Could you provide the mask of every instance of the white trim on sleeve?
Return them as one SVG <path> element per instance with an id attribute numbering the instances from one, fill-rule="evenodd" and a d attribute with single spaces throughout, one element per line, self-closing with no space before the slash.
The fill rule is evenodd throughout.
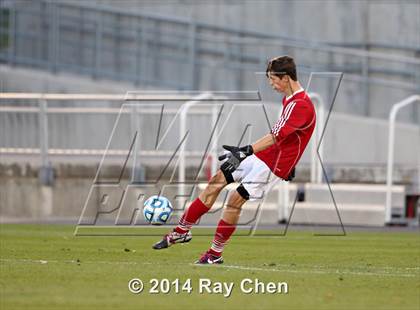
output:
<path id="1" fill-rule="evenodd" d="M 277 137 L 282 127 L 284 127 L 284 126 L 289 118 L 296 104 L 296 102 L 294 101 L 287 105 L 285 110 L 281 117 L 274 127 L 273 126 L 272 133 Z"/>

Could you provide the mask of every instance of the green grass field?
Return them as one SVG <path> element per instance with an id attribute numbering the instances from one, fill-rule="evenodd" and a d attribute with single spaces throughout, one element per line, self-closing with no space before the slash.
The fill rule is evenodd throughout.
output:
<path id="1" fill-rule="evenodd" d="M 191 263 L 208 247 L 212 237 L 195 236 L 190 244 L 175 246 L 163 251 L 153 251 L 150 246 L 156 241 L 157 237 L 77 237 L 73 235 L 74 227 L 62 225 L 0 225 L 1 241 L 0 298 L 2 310 L 11 309 L 420 309 L 420 238 L 417 232 L 385 232 L 351 233 L 343 237 L 314 237 L 311 232 L 291 232 L 285 237 L 234 237 L 224 253 L 225 264 L 221 266 L 195 266 Z M 243 294 L 240 289 L 240 283 L 244 278 L 257 279 L 264 282 L 288 282 L 288 294 Z M 190 277 L 193 290 L 190 295 L 186 292 L 163 294 L 149 294 L 151 278 L 186 281 Z M 227 299 L 220 294 L 199 294 L 198 278 L 208 278 L 214 281 L 234 282 L 233 294 Z M 133 278 L 141 278 L 145 284 L 145 290 L 139 294 L 131 294 L 128 289 L 128 281 Z"/>

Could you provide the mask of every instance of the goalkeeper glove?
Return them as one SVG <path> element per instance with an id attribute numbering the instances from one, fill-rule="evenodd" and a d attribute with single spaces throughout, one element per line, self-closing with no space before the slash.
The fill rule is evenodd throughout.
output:
<path id="1" fill-rule="evenodd" d="M 219 160 L 223 160 L 227 158 L 228 160 L 222 164 L 221 169 L 227 171 L 231 173 L 236 170 L 242 161 L 247 157 L 253 154 L 253 149 L 251 145 L 249 145 L 242 147 L 223 145 L 223 148 L 228 151 L 229 151 L 229 153 L 219 156 Z"/>

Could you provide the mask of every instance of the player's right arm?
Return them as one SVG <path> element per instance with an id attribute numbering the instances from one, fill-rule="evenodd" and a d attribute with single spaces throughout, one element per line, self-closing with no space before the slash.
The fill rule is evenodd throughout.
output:
<path id="1" fill-rule="evenodd" d="M 262 151 L 273 145 L 276 141 L 275 136 L 271 133 L 270 133 L 257 140 L 253 145 L 252 143 L 252 148 L 255 154 L 256 153 Z"/>
<path id="2" fill-rule="evenodd" d="M 276 142 L 280 142 L 288 136 L 294 132 L 302 130 L 308 126 L 315 121 L 315 116 L 314 112 L 313 107 L 307 104 L 302 100 L 296 100 L 288 105 L 286 108 L 287 109 L 285 115 L 284 114 L 273 128 L 271 132 L 276 141 Z"/>

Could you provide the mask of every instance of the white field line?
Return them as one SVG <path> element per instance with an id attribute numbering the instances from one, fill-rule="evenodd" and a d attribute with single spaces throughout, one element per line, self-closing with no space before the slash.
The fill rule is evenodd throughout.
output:
<path id="1" fill-rule="evenodd" d="M 200 265 L 189 263 L 190 264 L 175 263 L 171 263 L 172 265 L 183 266 L 195 266 L 199 267 L 231 269 L 251 271 L 276 272 L 283 273 L 306 274 L 322 274 L 329 275 L 333 274 L 340 275 L 370 276 L 401 277 L 411 278 L 420 277 L 420 274 L 416 273 L 404 273 L 397 271 L 398 269 L 394 267 L 374 267 L 370 269 L 383 270 L 383 272 L 372 271 L 372 272 L 355 271 L 347 270 L 334 269 L 324 266 L 307 266 L 310 268 L 304 269 L 290 269 L 290 265 L 276 265 L 283 267 L 283 269 L 275 268 L 265 268 L 248 266 L 230 265 Z M 76 260 L 43 260 L 21 259 L 0 259 L 0 262 L 40 264 L 57 263 L 78 263 Z M 121 265 L 168 265 L 166 264 L 154 263 L 150 262 L 126 261 L 80 261 L 81 264 L 98 264 Z M 420 270 L 420 267 L 408 267 L 404 268 L 399 268 L 407 271 L 415 271 Z M 393 270 L 397 272 L 388 272 L 383 269 Z M 310 267 L 316 267 L 311 270 Z"/>
<path id="2" fill-rule="evenodd" d="M 217 268 L 234 269 L 250 271 L 259 271 L 278 272 L 285 273 L 308 274 L 329 274 L 346 275 L 369 276 L 377 276 L 382 277 L 380 276 L 397 277 L 405 277 L 412 278 L 419 277 L 420 275 L 416 274 L 398 273 L 369 272 L 363 272 L 344 270 L 334 269 L 336 270 L 332 270 L 324 269 L 326 270 L 318 269 L 309 269 L 305 270 L 303 269 L 299 270 L 287 269 L 274 269 L 254 267 L 241 266 L 231 265 L 217 265 Z M 200 265 L 190 264 L 195 266 L 210 267 L 210 265 Z"/>

